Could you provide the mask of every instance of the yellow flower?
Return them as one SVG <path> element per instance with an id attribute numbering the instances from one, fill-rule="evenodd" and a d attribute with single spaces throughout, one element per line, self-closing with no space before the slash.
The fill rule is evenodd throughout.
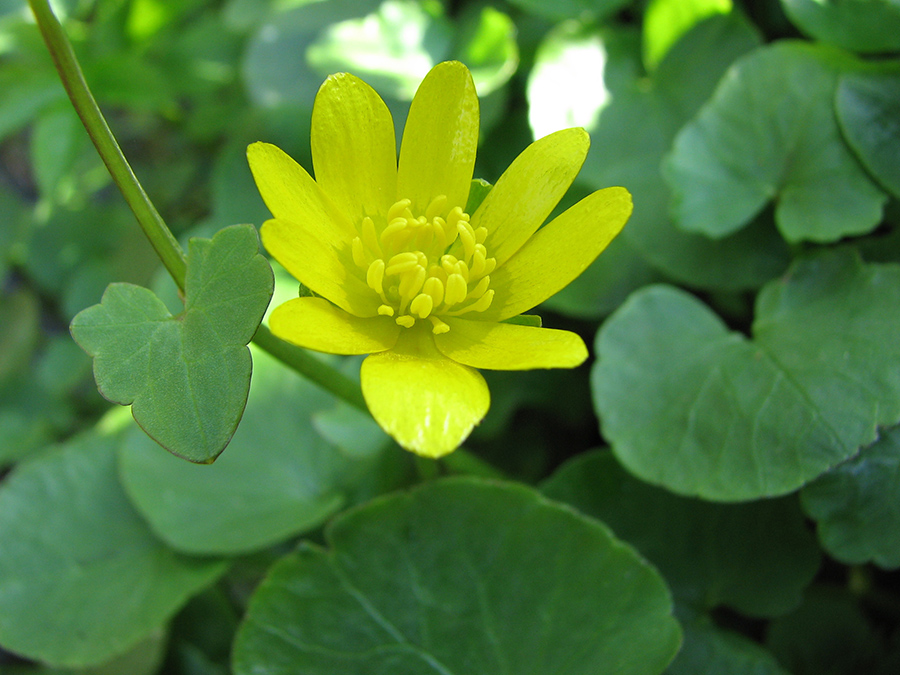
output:
<path id="1" fill-rule="evenodd" d="M 579 172 L 590 142 L 584 129 L 565 129 L 534 142 L 512 163 L 477 209 L 466 214 L 479 130 L 479 105 L 469 70 L 460 62 L 445 62 L 430 70 L 411 104 L 398 161 L 392 118 L 385 104 L 369 86 L 349 73 L 330 76 L 319 90 L 312 115 L 311 144 L 315 179 L 276 146 L 257 142 L 247 149 L 250 166 L 260 193 L 274 217 L 261 227 L 262 242 L 273 257 L 318 297 L 298 297 L 276 308 L 269 319 L 273 334 L 296 345 L 333 354 L 369 354 L 360 368 L 363 394 L 375 421 L 403 447 L 424 456 L 439 457 L 457 448 L 487 413 L 491 397 L 478 368 L 508 370 L 576 367 L 588 357 L 584 342 L 574 333 L 506 322 L 556 293 L 580 274 L 618 233 L 631 213 L 631 196 L 623 188 L 609 188 L 593 193 L 538 230 Z"/>

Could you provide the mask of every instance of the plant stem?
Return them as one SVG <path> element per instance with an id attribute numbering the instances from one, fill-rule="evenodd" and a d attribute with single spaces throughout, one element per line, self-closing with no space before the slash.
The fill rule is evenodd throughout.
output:
<path id="1" fill-rule="evenodd" d="M 158 256 L 180 289 L 184 292 L 186 269 L 186 258 L 184 252 L 143 189 L 130 167 L 88 87 L 71 45 L 49 5 L 48 0 L 28 0 L 49 51 L 59 73 L 63 84 L 77 113 L 112 177 Z"/>
<path id="2" fill-rule="evenodd" d="M 154 249 L 179 288 L 184 292 L 187 262 L 183 250 L 150 200 L 128 163 L 89 89 L 70 43 L 46 0 L 29 0 L 32 11 L 71 101 L 103 161 Z M 369 412 L 359 386 L 341 373 L 302 350 L 278 339 L 264 326 L 260 326 L 253 341 L 264 350 L 316 384 L 363 411 Z"/>

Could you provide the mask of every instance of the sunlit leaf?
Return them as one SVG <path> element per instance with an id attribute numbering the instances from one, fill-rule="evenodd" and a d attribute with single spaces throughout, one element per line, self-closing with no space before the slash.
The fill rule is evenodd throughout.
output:
<path id="1" fill-rule="evenodd" d="M 642 26 L 643 30 L 642 40 L 643 44 L 644 62 L 648 70 L 653 70 L 671 47 L 692 27 L 710 16 L 729 13 L 732 8 L 732 0 L 651 0 L 647 6 Z"/>

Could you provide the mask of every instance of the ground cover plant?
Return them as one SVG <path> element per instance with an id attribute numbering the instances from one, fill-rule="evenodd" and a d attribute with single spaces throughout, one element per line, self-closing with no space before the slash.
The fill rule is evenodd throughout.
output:
<path id="1" fill-rule="evenodd" d="M 893 674 L 900 669 L 900 6 L 895 0 L 584 0 L 483 2 L 474 0 L 59 0 L 0 1 L 0 674 L 308 674 Z"/>

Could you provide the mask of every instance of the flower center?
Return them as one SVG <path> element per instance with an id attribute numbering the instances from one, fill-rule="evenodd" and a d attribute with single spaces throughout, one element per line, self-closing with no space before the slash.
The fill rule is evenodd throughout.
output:
<path id="1" fill-rule="evenodd" d="M 492 302 L 495 290 L 489 289 L 490 275 L 496 265 L 496 259 L 488 258 L 484 243 L 488 231 L 484 227 L 472 228 L 468 216 L 458 205 L 447 211 L 447 198 L 442 194 L 431 201 L 424 214 L 417 217 L 410 210 L 411 200 L 401 199 L 389 209 L 385 225 L 379 230 L 372 219 L 366 215 L 361 224 L 361 234 L 352 241 L 352 254 L 355 264 L 364 271 L 367 284 L 382 300 L 377 313 L 395 318 L 397 325 L 410 328 L 419 320 L 429 319 L 435 334 L 449 332 L 449 326 L 438 317 L 485 311 Z"/>

